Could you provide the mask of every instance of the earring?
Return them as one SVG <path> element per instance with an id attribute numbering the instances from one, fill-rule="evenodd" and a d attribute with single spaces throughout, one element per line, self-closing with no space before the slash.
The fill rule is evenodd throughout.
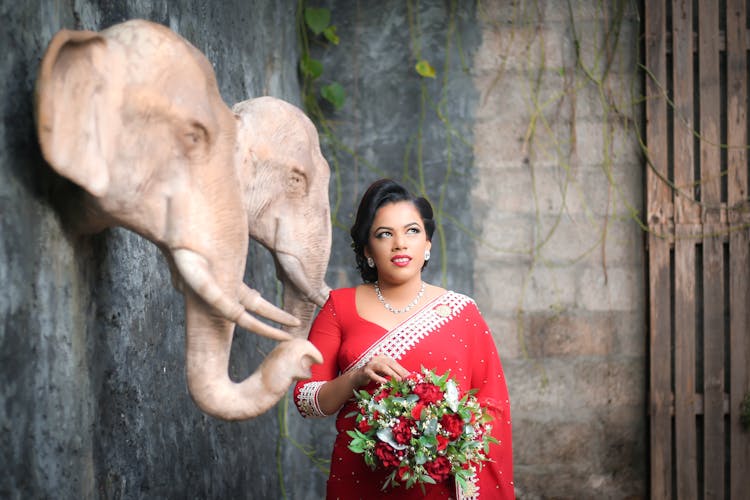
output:
<path id="1" fill-rule="evenodd" d="M 371 257 L 367 257 L 367 263 L 368 267 L 373 268 L 375 267 L 375 263 L 373 258 Z"/>
<path id="2" fill-rule="evenodd" d="M 425 251 L 424 256 L 425 261 L 429 261 L 429 260 L 431 256 L 430 250 L 429 249 Z"/>

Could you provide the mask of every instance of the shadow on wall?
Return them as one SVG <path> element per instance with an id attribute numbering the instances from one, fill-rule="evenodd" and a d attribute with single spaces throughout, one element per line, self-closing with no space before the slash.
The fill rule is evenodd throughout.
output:
<path id="1" fill-rule="evenodd" d="M 264 90 L 292 101 L 298 97 L 294 19 L 295 5 L 257 0 L 250 2 L 227 1 L 211 9 L 193 0 L 162 3 L 85 0 L 72 5 L 35 0 L 4 6 L 8 28 L 0 31 L 0 44 L 7 50 L 0 62 L 3 90 L 0 159 L 0 331 L 0 462 L 7 466 L 0 480 L 0 498 L 182 497 L 207 498 L 279 498 L 286 487 L 294 499 L 319 490 L 324 479 L 304 470 L 309 461 L 284 439 L 261 439 L 257 436 L 280 436 L 281 414 L 273 410 L 244 422 L 226 422 L 206 416 L 192 403 L 186 389 L 183 297 L 172 289 L 166 258 L 152 243 L 129 230 L 116 227 L 94 235 L 81 233 L 84 202 L 91 194 L 53 170 L 42 157 L 34 121 L 34 83 L 45 47 L 60 27 L 99 29 L 132 17 L 143 17 L 168 25 L 210 54 L 224 94 L 236 102 L 248 95 L 262 95 Z M 239 381 L 251 374 L 278 342 L 240 330 L 231 341 L 228 379 Z M 269 298 L 281 293 L 276 279 L 274 257 L 250 239 L 244 279 Z M 282 423 L 302 444 L 317 440 L 291 413 Z M 301 173 L 312 188 L 326 183 L 327 165 L 319 164 Z M 269 158 L 264 159 L 265 175 L 280 187 L 288 172 Z M 292 132 L 307 142 L 309 162 L 316 159 L 317 137 L 309 137 L 304 121 Z M 283 460 L 285 472 L 269 466 L 268 457 Z M 322 209 L 304 214 L 307 218 L 321 216 Z M 320 293 L 313 275 L 308 288 Z M 270 191 L 275 201 L 284 199 L 278 191 Z M 284 288 L 303 296 L 295 284 Z M 271 69 L 262 64 L 270 60 L 279 62 Z M 247 241 L 250 217 L 243 232 Z M 148 147 L 148 136 L 137 147 Z M 297 163 L 305 165 L 302 150 Z M 284 333 L 297 335 L 290 326 Z"/>

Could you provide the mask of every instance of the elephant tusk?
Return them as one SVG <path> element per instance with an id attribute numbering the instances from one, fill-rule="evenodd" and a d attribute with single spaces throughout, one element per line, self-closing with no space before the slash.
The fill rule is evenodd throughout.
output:
<path id="1" fill-rule="evenodd" d="M 270 326 L 253 317 L 236 301 L 231 300 L 221 289 L 214 278 L 208 268 L 208 263 L 205 258 L 193 251 L 181 248 L 172 251 L 175 264 L 186 285 L 192 289 L 201 299 L 214 308 L 224 317 L 245 329 L 275 340 L 287 340 L 292 338 L 290 334 L 279 329 Z"/>
<path id="2" fill-rule="evenodd" d="M 281 267 L 291 282 L 301 293 L 305 298 L 321 307 L 324 305 L 328 297 L 322 290 L 316 290 L 312 288 L 304 271 L 302 264 L 298 258 L 292 255 L 283 252 L 279 252 L 275 254 Z"/>
<path id="3" fill-rule="evenodd" d="M 266 318 L 284 325 L 293 327 L 300 326 L 301 323 L 298 318 L 277 307 L 264 299 L 259 292 L 242 283 L 240 287 L 239 295 L 240 303 L 248 310 Z"/>

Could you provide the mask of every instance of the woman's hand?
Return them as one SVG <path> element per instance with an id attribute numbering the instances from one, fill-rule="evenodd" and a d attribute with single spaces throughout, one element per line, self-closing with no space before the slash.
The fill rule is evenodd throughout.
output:
<path id="1" fill-rule="evenodd" d="M 365 366 L 354 371 L 347 372 L 324 384 L 318 393 L 318 403 L 322 412 L 327 415 L 335 413 L 352 397 L 352 391 L 368 384 L 373 381 L 379 384 L 385 382 L 388 376 L 401 381 L 410 373 L 394 359 L 387 356 L 375 356 Z"/>
<path id="2" fill-rule="evenodd" d="M 409 372 L 393 358 L 386 356 L 374 356 L 366 365 L 359 369 L 353 378 L 355 389 L 368 384 L 373 381 L 379 384 L 386 382 L 388 377 L 394 378 L 399 381 L 408 376 Z"/>

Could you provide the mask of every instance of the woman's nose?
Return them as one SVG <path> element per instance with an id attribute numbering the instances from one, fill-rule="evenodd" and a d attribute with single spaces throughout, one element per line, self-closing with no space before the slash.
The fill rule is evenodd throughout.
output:
<path id="1" fill-rule="evenodd" d="M 402 250 L 406 248 L 406 243 L 405 238 L 401 235 L 396 235 L 393 240 L 393 244 L 394 250 Z"/>

